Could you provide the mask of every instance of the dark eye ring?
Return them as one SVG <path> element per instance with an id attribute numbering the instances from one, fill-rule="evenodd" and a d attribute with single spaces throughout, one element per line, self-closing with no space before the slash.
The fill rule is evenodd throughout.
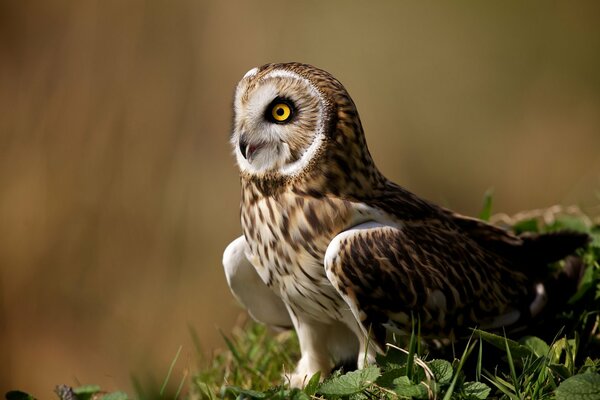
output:
<path id="1" fill-rule="evenodd" d="M 273 123 L 282 124 L 289 123 L 294 116 L 296 112 L 296 110 L 293 104 L 289 99 L 279 98 L 274 99 L 267 108 L 265 114 L 266 119 Z"/>

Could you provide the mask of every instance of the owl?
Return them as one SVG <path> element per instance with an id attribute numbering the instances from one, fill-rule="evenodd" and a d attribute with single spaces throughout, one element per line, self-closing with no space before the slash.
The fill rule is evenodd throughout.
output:
<path id="1" fill-rule="evenodd" d="M 343 85 L 327 72 L 304 63 L 267 64 L 247 72 L 236 87 L 234 99 L 234 118 L 231 140 L 241 177 L 241 223 L 243 234 L 226 248 L 223 258 L 226 279 L 233 294 L 256 320 L 270 326 L 296 329 L 302 357 L 289 377 L 290 386 L 301 387 L 316 371 L 325 377 L 337 363 L 352 363 L 359 368 L 374 361 L 376 354 L 385 350 L 386 326 L 409 331 L 413 318 L 419 318 L 423 335 L 427 337 L 450 337 L 475 326 L 490 329 L 523 325 L 543 312 L 548 300 L 544 279 L 548 264 L 565 257 L 588 242 L 587 235 L 569 232 L 550 234 L 519 236 L 479 220 L 460 215 L 423 199 L 385 178 L 377 168 L 369 152 L 357 108 Z"/>

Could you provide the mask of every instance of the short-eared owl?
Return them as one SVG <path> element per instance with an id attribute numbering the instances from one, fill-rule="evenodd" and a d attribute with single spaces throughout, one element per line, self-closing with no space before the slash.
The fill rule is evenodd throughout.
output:
<path id="1" fill-rule="evenodd" d="M 290 379 L 293 386 L 300 386 L 318 370 L 325 376 L 336 363 L 354 360 L 359 368 L 373 360 L 376 352 L 384 350 L 385 326 L 391 324 L 401 329 L 411 325 L 411 315 L 419 315 L 423 334 L 430 336 L 450 335 L 470 327 L 496 328 L 518 324 L 540 313 L 546 303 L 546 293 L 542 278 L 546 264 L 566 256 L 587 242 L 587 236 L 573 233 L 527 236 L 517 236 L 481 221 L 457 214 L 426 201 L 388 180 L 379 172 L 370 155 L 356 107 L 343 85 L 327 72 L 305 64 L 288 63 L 267 65 L 249 70 L 236 87 L 231 141 L 240 170 L 242 191 L 241 220 L 243 235 L 227 246 L 223 260 L 227 281 L 233 293 L 255 319 L 268 325 L 296 328 L 302 356 Z"/>

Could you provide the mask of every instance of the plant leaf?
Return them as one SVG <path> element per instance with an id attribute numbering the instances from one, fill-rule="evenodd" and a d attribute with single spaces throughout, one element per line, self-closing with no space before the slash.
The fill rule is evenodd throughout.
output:
<path id="1" fill-rule="evenodd" d="M 380 369 L 375 366 L 369 366 L 364 369 L 350 372 L 340 376 L 334 377 L 331 379 L 322 383 L 318 390 L 319 393 L 327 395 L 335 395 L 340 396 L 349 395 L 360 392 L 366 388 L 378 378 L 381 374 Z"/>
<path id="2" fill-rule="evenodd" d="M 8 391 L 5 395 L 5 399 L 8 400 L 35 400 L 35 397 L 25 392 L 15 390 L 11 391 Z"/>
<path id="3" fill-rule="evenodd" d="M 595 281 L 595 269 L 591 267 L 586 268 L 582 277 L 579 283 L 578 291 L 568 300 L 569 304 L 573 304 L 583 297 L 594 285 Z"/>
<path id="4" fill-rule="evenodd" d="M 312 396 L 316 393 L 319 386 L 320 376 L 320 372 L 316 372 L 310 379 L 306 385 L 304 389 L 304 394 L 305 392 L 308 396 Z"/>
<path id="5" fill-rule="evenodd" d="M 533 336 L 527 336 L 522 338 L 519 342 L 523 345 L 527 347 L 538 357 L 542 357 L 548 355 L 550 348 L 548 344 L 540 338 Z"/>
<path id="6" fill-rule="evenodd" d="M 517 222 L 512 228 L 513 230 L 516 234 L 520 234 L 526 232 L 539 232 L 538 221 L 534 218 L 530 219 L 528 219 Z"/>
<path id="7" fill-rule="evenodd" d="M 473 332 L 481 337 L 480 338 L 487 342 L 491 344 L 495 347 L 501 350 L 505 351 L 507 346 L 510 350 L 512 356 L 522 358 L 529 356 L 535 355 L 532 349 L 526 346 L 520 344 L 510 339 L 504 337 L 477 329 Z"/>
<path id="8" fill-rule="evenodd" d="M 403 397 L 416 398 L 420 399 L 424 399 L 428 397 L 428 392 L 425 386 L 420 383 L 416 384 L 411 381 L 408 376 L 403 376 L 394 380 L 394 391 L 399 395 Z"/>
<path id="9" fill-rule="evenodd" d="M 586 373 L 582 374 L 576 375 L 567 379 L 560 384 L 556 391 L 556 400 L 574 400 L 578 399 L 583 400 L 591 400 L 600 398 L 600 374 L 596 373 Z"/>
<path id="10" fill-rule="evenodd" d="M 493 189 L 489 188 L 485 193 L 484 196 L 484 203 L 481 211 L 478 218 L 484 221 L 489 221 L 491 216 L 492 208 Z"/>
<path id="11" fill-rule="evenodd" d="M 571 374 L 569 370 L 565 365 L 561 364 L 551 364 L 547 366 L 555 373 L 563 379 L 565 379 L 571 377 Z"/>
<path id="12" fill-rule="evenodd" d="M 83 385 L 85 386 L 81 386 L 73 388 L 73 392 L 78 395 L 87 394 L 93 394 L 98 392 L 101 390 L 100 386 L 96 385 Z"/>
<path id="13" fill-rule="evenodd" d="M 463 384 L 463 391 L 467 399 L 474 400 L 478 399 L 483 400 L 487 398 L 490 394 L 491 388 L 482 382 L 467 382 Z"/>
<path id="14" fill-rule="evenodd" d="M 546 231 L 554 231 L 565 230 L 590 233 L 590 229 L 581 218 L 576 217 L 572 216 L 560 216 L 551 224 L 546 227 Z"/>
<path id="15" fill-rule="evenodd" d="M 596 228 L 594 228 L 591 233 L 592 239 L 591 243 L 590 244 L 591 247 L 600 248 L 600 229 Z"/>
<path id="16" fill-rule="evenodd" d="M 406 374 L 406 370 L 405 366 L 400 368 L 393 369 L 383 372 L 376 382 L 380 386 L 388 388 L 392 388 L 394 385 L 393 381 L 397 378 Z"/>
<path id="17" fill-rule="evenodd" d="M 299 389 L 292 389 L 291 392 L 287 393 L 281 393 L 281 396 L 278 398 L 289 400 L 310 400 L 312 396 L 310 396 L 303 391 Z M 318 384 L 318 379 L 317 382 Z"/>
<path id="18" fill-rule="evenodd" d="M 452 379 L 453 371 L 451 363 L 446 360 L 440 359 L 435 359 L 428 363 L 428 364 L 435 377 L 436 381 L 442 384 L 446 384 L 450 383 L 451 379 Z"/>

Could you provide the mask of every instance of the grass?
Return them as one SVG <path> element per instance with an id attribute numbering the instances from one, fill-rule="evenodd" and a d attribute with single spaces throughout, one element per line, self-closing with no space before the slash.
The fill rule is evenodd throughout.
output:
<path id="1" fill-rule="evenodd" d="M 290 389 L 283 373 L 292 369 L 300 354 L 294 332 L 273 333 L 263 326 L 252 322 L 243 323 L 229 335 L 222 334 L 227 349 L 204 361 L 199 371 L 188 377 L 171 377 L 171 371 L 178 358 L 174 359 L 157 398 L 166 399 L 357 399 L 482 399 L 600 399 L 600 226 L 592 224 L 586 216 L 572 210 L 566 214 L 550 215 L 544 212 L 523 213 L 517 220 L 505 218 L 495 222 L 507 224 L 519 232 L 531 231 L 540 232 L 568 229 L 588 232 L 593 239 L 588 248 L 580 250 L 579 255 L 588 267 L 577 291 L 555 317 L 555 325 L 545 327 L 544 337 L 530 336 L 516 337 L 474 329 L 470 339 L 436 351 L 420 339 L 418 319 L 409 337 L 399 337 L 389 345 L 387 354 L 378 356 L 376 364 L 357 371 L 336 371 L 322 383 L 317 375 L 311 378 L 304 389 Z M 129 396 L 123 392 L 103 393 L 95 386 L 72 388 L 62 386 L 57 393 L 62 400 L 128 400 Z M 25 392 L 11 392 L 5 397 L 9 400 L 32 399 Z M 165 388 L 172 378 L 178 386 L 176 393 L 165 394 Z M 491 202 L 487 200 L 481 216 L 489 219 Z M 139 392 L 134 398 L 149 398 Z"/>
<path id="2" fill-rule="evenodd" d="M 417 327 L 408 338 L 399 339 L 399 345 L 391 344 L 386 355 L 378 357 L 377 364 L 360 371 L 347 372 L 337 371 L 320 385 L 316 379 L 312 379 L 304 390 L 288 389 L 280 371 L 292 369 L 299 354 L 293 334 L 271 335 L 265 328 L 253 323 L 238 329 L 226 341 L 230 352 L 216 356 L 209 368 L 192 378 L 189 396 L 196 399 L 226 398 L 297 399 L 321 398 L 326 399 L 394 399 L 398 398 L 475 399 L 497 398 L 506 399 L 555 399 L 600 398 L 600 338 L 599 334 L 600 314 L 600 226 L 592 224 L 587 217 L 574 210 L 564 213 L 558 208 L 552 213 L 535 211 L 523 214 L 516 220 L 503 220 L 520 232 L 546 232 L 565 229 L 584 231 L 592 236 L 593 242 L 579 254 L 588 267 L 577 291 L 555 317 L 555 325 L 545 326 L 544 338 L 533 336 L 514 337 L 476 330 L 466 343 L 458 343 L 454 353 L 440 355 L 420 340 Z M 481 216 L 487 219 L 490 213 L 484 209 Z M 491 201 L 486 200 L 486 207 L 491 207 Z"/>

